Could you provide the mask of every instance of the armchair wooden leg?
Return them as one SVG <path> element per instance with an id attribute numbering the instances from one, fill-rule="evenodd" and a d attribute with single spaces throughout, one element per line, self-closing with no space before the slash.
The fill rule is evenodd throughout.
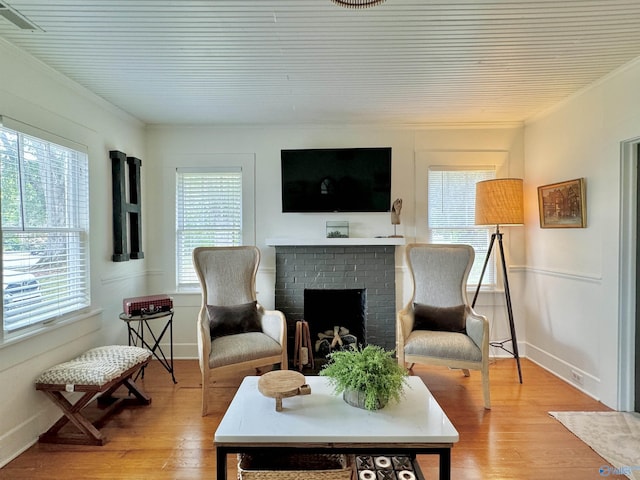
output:
<path id="1" fill-rule="evenodd" d="M 209 385 L 210 380 L 207 375 L 202 375 L 202 417 L 207 416 L 208 412 L 208 405 Z"/>
<path id="2" fill-rule="evenodd" d="M 489 375 L 488 371 L 482 371 L 483 394 L 484 400 L 484 405 L 485 409 L 491 409 L 490 392 Z"/>

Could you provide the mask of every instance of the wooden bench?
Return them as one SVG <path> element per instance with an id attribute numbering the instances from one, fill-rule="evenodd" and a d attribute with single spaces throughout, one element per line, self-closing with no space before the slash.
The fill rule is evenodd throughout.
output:
<path id="1" fill-rule="evenodd" d="M 103 445 L 106 440 L 99 430 L 108 416 L 126 404 L 150 405 L 151 399 L 135 383 L 131 376 L 147 365 L 151 357 L 151 351 L 134 346 L 113 345 L 94 348 L 71 360 L 54 366 L 42 373 L 35 381 L 35 388 L 43 392 L 63 411 L 64 415 L 48 430 L 39 437 L 40 442 L 92 445 Z M 99 419 L 92 421 L 83 416 L 82 411 L 97 394 L 98 405 L 102 411 Z M 81 433 L 61 435 L 60 430 L 70 421 Z M 75 403 L 71 403 L 63 392 L 82 392 L 81 396 Z M 116 397 L 113 393 L 122 386 L 127 387 L 129 395 L 124 397 Z"/>

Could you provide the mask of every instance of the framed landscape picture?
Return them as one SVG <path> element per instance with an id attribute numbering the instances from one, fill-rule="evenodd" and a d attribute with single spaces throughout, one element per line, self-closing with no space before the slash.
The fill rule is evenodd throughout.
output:
<path id="1" fill-rule="evenodd" d="M 538 187 L 538 197 L 540 221 L 541 228 L 586 228 L 586 201 L 585 182 L 584 178 L 580 178 L 572 180 Z"/>

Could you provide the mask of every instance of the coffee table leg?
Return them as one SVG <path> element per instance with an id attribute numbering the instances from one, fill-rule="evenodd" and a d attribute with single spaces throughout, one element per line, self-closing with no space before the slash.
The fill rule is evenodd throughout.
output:
<path id="1" fill-rule="evenodd" d="M 439 471 L 439 480 L 450 480 L 451 476 L 451 449 L 446 448 L 446 449 L 441 450 L 440 454 Z"/>
<path id="2" fill-rule="evenodd" d="M 216 480 L 227 480 L 227 454 L 226 450 L 221 447 L 216 447 Z"/>

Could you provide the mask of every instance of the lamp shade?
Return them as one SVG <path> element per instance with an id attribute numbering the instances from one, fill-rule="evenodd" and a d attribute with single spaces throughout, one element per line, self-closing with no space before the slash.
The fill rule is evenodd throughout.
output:
<path id="1" fill-rule="evenodd" d="M 476 189 L 475 212 L 475 225 L 521 225 L 524 223 L 523 202 L 523 180 L 514 178 L 505 178 L 476 182 Z"/>

